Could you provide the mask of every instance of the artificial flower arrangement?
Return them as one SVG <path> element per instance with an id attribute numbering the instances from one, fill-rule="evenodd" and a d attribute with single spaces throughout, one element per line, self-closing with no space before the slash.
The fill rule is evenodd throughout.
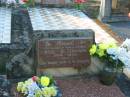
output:
<path id="1" fill-rule="evenodd" d="M 95 56 L 100 58 L 98 59 L 100 59 L 105 62 L 107 63 L 105 64 L 109 67 L 114 69 L 118 71 L 119 70 L 123 70 L 124 64 L 121 58 L 122 50 L 124 50 L 120 47 L 115 44 L 117 43 L 101 43 L 97 44 L 91 45 L 93 46 L 89 49 L 91 50 L 89 51 L 91 56 Z"/>
<path id="2" fill-rule="evenodd" d="M 105 85 L 112 85 L 115 80 L 117 76 L 118 75 L 123 72 L 124 67 L 125 65 L 122 59 L 122 56 L 125 49 L 120 46 L 117 46 L 116 43 L 101 43 L 97 44 L 92 45 L 92 48 L 91 46 L 89 53 L 90 51 L 90 55 L 98 57 L 102 61 L 105 63 L 103 68 L 99 73 L 99 75 L 101 83 L 103 83 Z"/>
<path id="3" fill-rule="evenodd" d="M 119 59 L 126 65 L 124 66 L 130 68 L 130 39 L 126 39 L 121 45 L 119 48 L 119 50 L 116 55 L 118 55 Z"/>
<path id="4" fill-rule="evenodd" d="M 15 5 L 15 7 L 18 6 L 27 7 L 33 3 L 34 3 L 34 0 L 7 0 L 3 2 L 7 4 L 7 6 L 11 5 Z"/>
<path id="5" fill-rule="evenodd" d="M 17 90 L 18 92 L 23 94 L 24 96 L 25 97 L 60 97 L 62 96 L 61 92 L 57 86 L 56 87 L 56 83 L 53 79 L 53 78 L 46 76 L 37 77 L 39 76 L 32 76 L 34 77 L 30 78 L 27 80 L 23 82 L 18 82 L 17 86 Z"/>
<path id="6" fill-rule="evenodd" d="M 82 6 L 82 4 L 86 2 L 85 0 L 74 0 L 76 9 L 80 10 Z"/>

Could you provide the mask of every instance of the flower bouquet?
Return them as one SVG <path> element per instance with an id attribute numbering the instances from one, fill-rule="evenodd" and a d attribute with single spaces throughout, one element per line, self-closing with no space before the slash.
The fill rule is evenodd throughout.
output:
<path id="1" fill-rule="evenodd" d="M 45 76 L 38 77 L 36 76 L 32 76 L 34 77 L 30 78 L 27 80 L 23 82 L 18 82 L 17 86 L 17 90 L 18 92 L 23 94 L 24 97 L 60 97 L 62 96 L 61 92 L 57 86 L 56 87 L 56 83 L 51 77 Z"/>
<path id="2" fill-rule="evenodd" d="M 28 7 L 30 5 L 34 3 L 34 0 L 5 0 L 4 2 L 8 5 L 6 6 L 14 5 L 16 7 L 20 6 L 24 7 Z"/>
<path id="3" fill-rule="evenodd" d="M 121 61 L 121 57 L 123 49 L 120 47 L 115 44 L 117 43 L 101 43 L 97 44 L 91 45 L 93 46 L 89 49 L 91 50 L 89 51 L 91 56 L 95 56 L 99 58 L 99 59 L 105 63 L 103 70 L 101 70 L 100 75 L 100 80 L 103 84 L 107 85 L 111 85 L 114 82 L 117 75 L 118 74 L 122 72 L 123 70 L 124 64 L 122 60 Z"/>
<path id="4" fill-rule="evenodd" d="M 121 51 L 122 49 L 115 44 L 117 43 L 98 43 L 100 44 L 95 45 L 97 44 L 92 45 L 91 50 L 90 48 L 90 52 L 89 50 L 91 56 L 95 56 L 99 58 L 101 61 L 105 62 L 107 66 L 117 70 L 122 69 L 124 65 L 121 59 L 120 58 Z"/>

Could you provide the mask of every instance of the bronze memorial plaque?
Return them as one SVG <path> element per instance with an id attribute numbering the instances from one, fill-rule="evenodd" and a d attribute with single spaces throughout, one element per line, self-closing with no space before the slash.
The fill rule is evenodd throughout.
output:
<path id="1" fill-rule="evenodd" d="M 73 67 L 88 66 L 91 62 L 90 56 L 89 53 L 89 49 L 91 46 L 93 42 L 93 39 L 91 38 L 79 37 L 81 38 L 66 38 L 60 39 L 62 38 L 58 39 L 42 39 L 38 40 L 37 45 L 38 67 L 46 67 L 44 68 L 53 67 Z"/>

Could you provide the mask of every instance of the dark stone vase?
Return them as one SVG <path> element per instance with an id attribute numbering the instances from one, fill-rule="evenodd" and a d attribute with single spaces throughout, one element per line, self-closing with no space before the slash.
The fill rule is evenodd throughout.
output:
<path id="1" fill-rule="evenodd" d="M 100 79 L 101 83 L 103 83 L 105 85 L 112 85 L 115 81 L 117 73 L 115 69 L 113 68 L 108 67 L 104 67 L 104 68 L 100 73 Z"/>

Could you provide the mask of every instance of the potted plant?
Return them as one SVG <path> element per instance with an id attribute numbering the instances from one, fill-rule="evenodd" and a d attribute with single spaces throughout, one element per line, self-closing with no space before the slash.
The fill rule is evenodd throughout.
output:
<path id="1" fill-rule="evenodd" d="M 93 44 L 89 51 L 91 56 L 95 56 L 99 58 L 99 59 L 105 63 L 103 70 L 101 70 L 100 75 L 100 80 L 103 84 L 107 85 L 111 85 L 115 80 L 117 74 L 119 74 L 120 70 L 122 73 L 124 65 L 122 61 L 122 59 L 121 61 L 119 57 L 119 53 L 121 49 L 122 48 L 120 48 L 115 44 L 117 43 L 100 43 L 98 44 Z"/>

